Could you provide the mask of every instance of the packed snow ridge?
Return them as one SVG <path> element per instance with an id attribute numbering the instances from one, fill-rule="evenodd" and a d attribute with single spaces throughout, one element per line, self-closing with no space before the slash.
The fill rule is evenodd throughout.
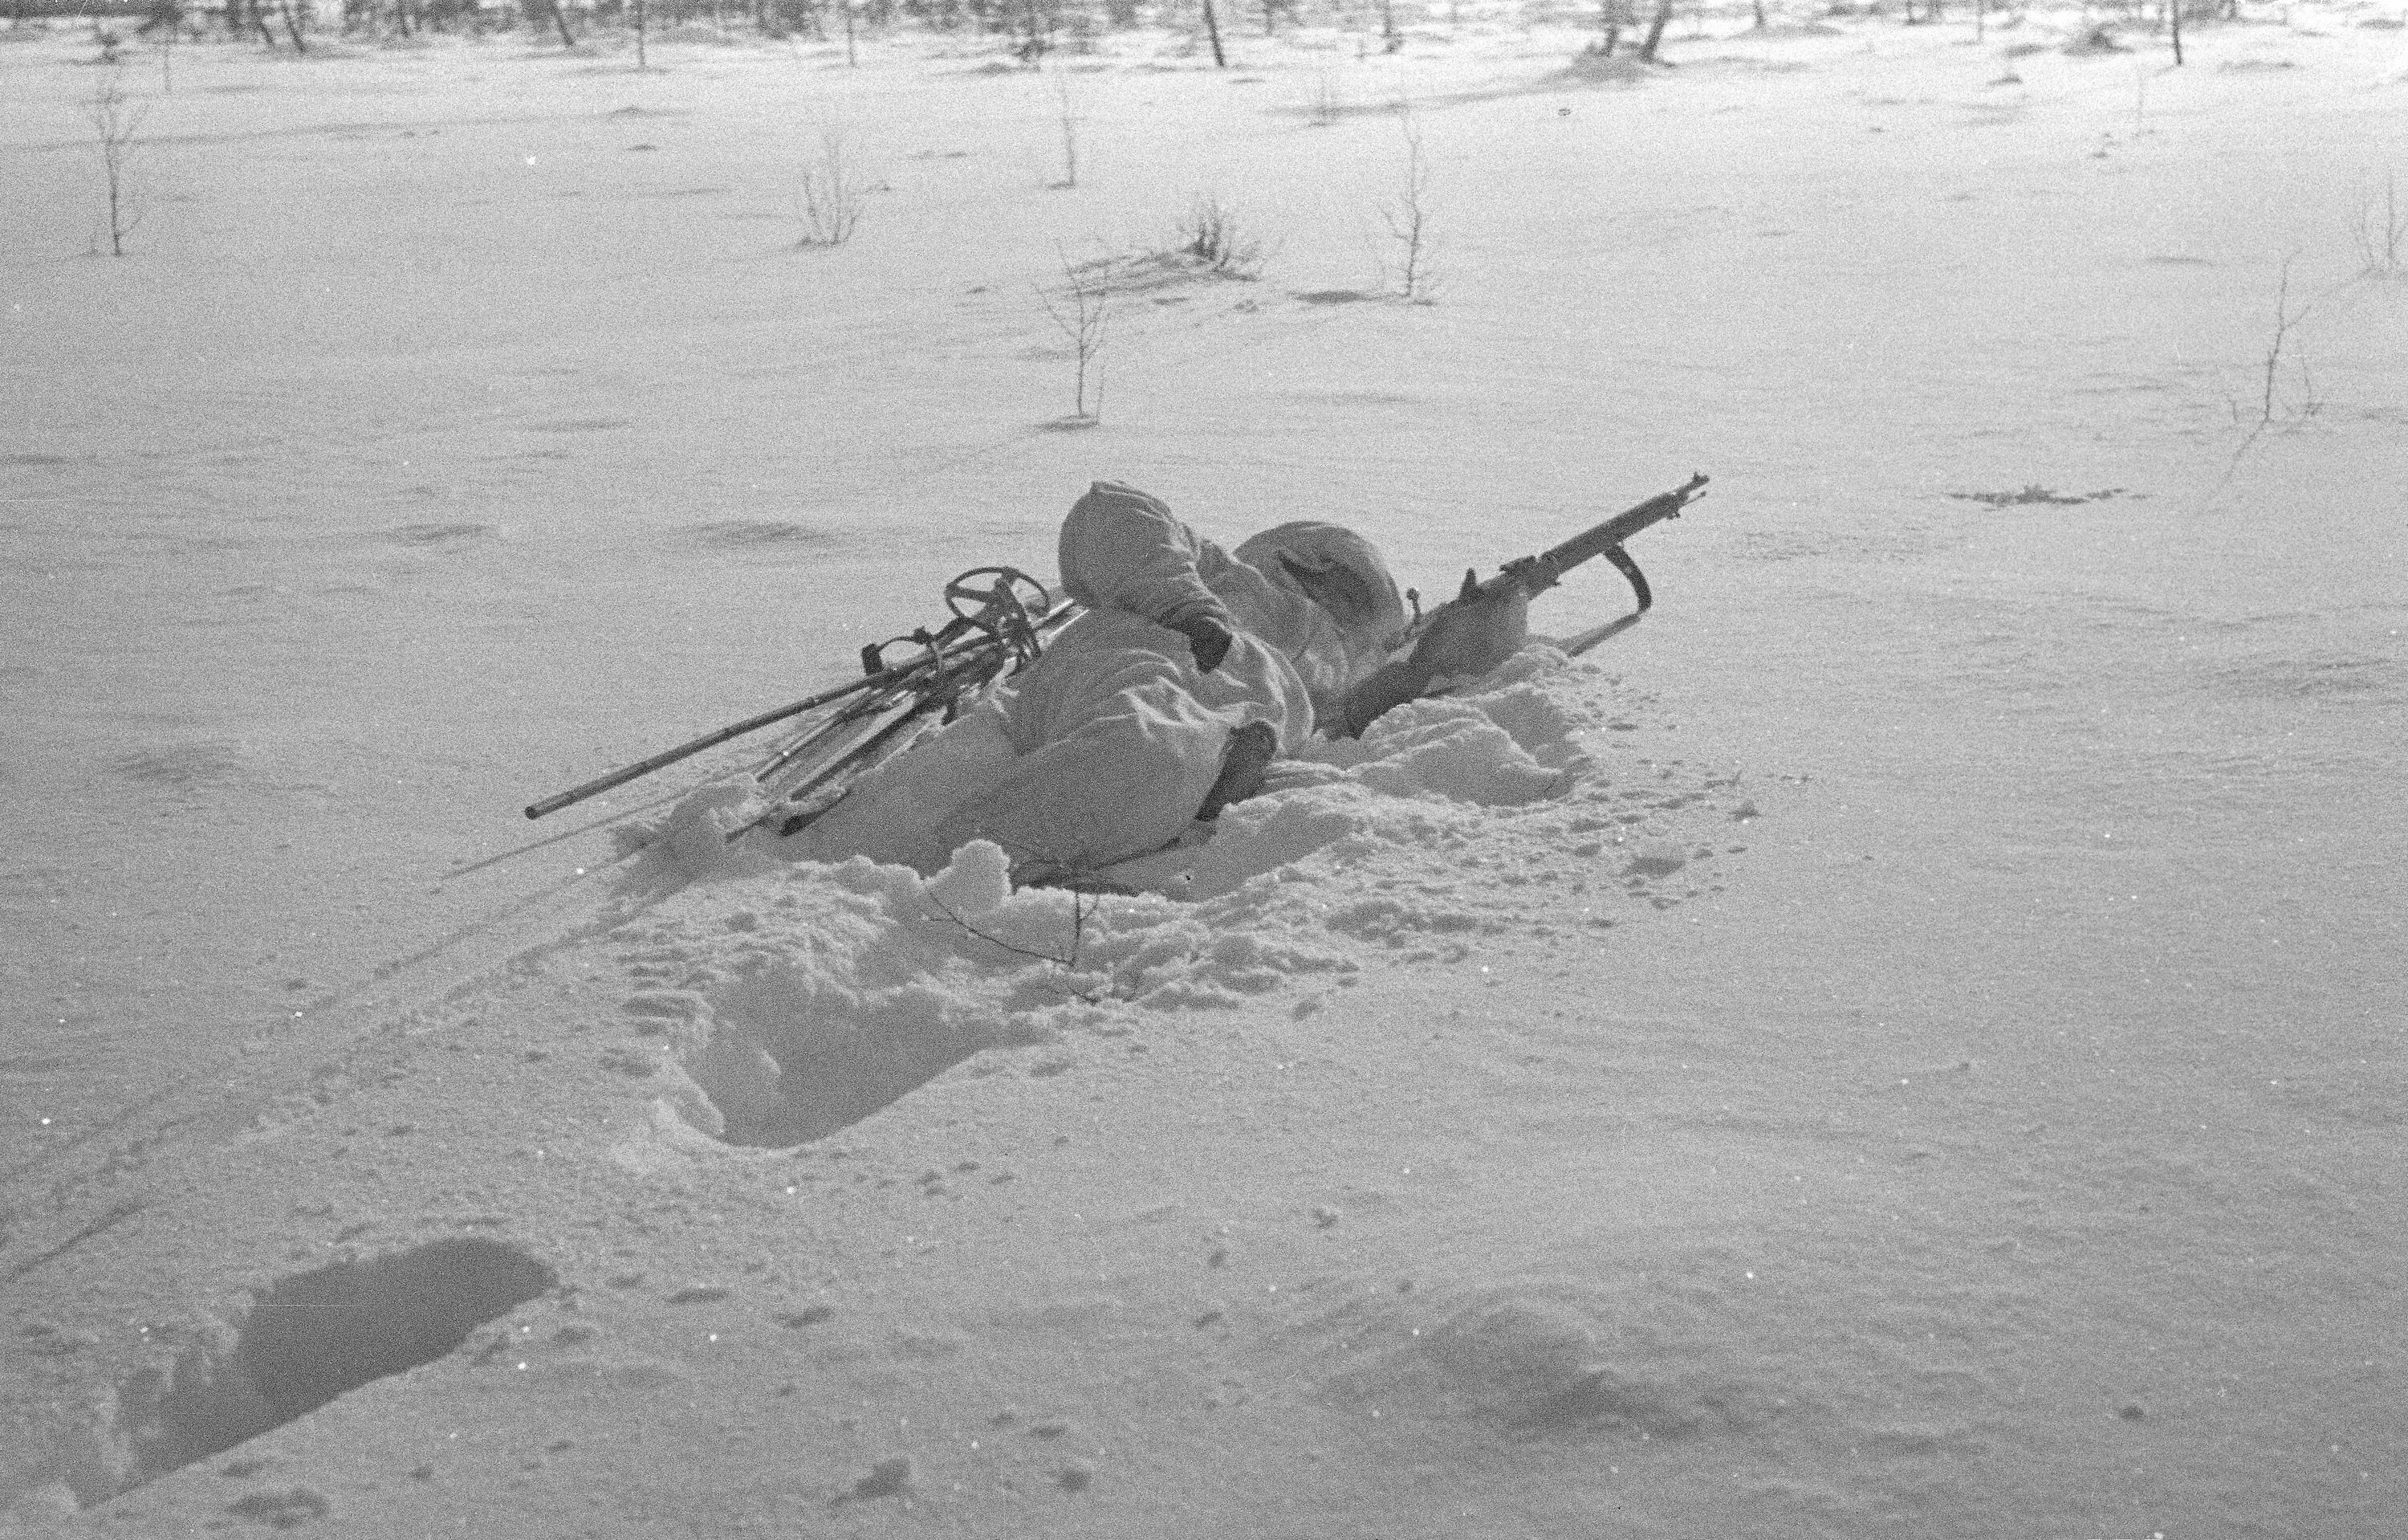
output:
<path id="1" fill-rule="evenodd" d="M 1041 1043 L 1128 1004 L 1154 1010 L 1224 1010 L 1305 978 L 1351 985 L 1366 944 L 1427 957 L 1460 957 L 1471 936 L 1610 927 L 1632 900 L 1661 908 L 1689 895 L 1665 886 L 1714 846 L 1664 835 L 1667 812 L 1711 801 L 1727 783 L 1667 789 L 1671 770 L 1651 766 L 1634 787 L 1598 775 L 1577 735 L 1606 722 L 1604 675 L 1536 644 L 1466 694 L 1410 702 L 1354 741 L 1317 741 L 1305 758 L 1281 764 L 1270 792 L 1226 810 L 1208 838 L 1111 869 L 1114 883 L 1142 891 L 1105 894 L 1012 886 L 1002 849 L 975 841 L 933 876 L 857 857 L 838 865 L 784 860 L 769 834 L 730 835 L 757 822 L 763 809 L 742 784 L 704 787 L 669 816 L 633 883 L 684 882 L 683 889 L 617 932 L 634 1033 L 629 1063 L 649 1072 L 659 1048 L 668 1050 L 662 1121 L 738 1145 L 787 1147 L 824 1137 L 877 1111 L 984 1048 Z M 1754 812 L 1715 806 L 1704 813 L 1723 824 Z"/>

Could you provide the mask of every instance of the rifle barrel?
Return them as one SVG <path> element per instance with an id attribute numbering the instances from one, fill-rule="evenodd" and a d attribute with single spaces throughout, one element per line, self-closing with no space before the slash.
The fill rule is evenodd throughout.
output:
<path id="1" fill-rule="evenodd" d="M 1650 525 L 1679 515 L 1684 505 L 1695 498 L 1711 479 L 1704 473 L 1696 473 L 1681 486 L 1646 500 L 1605 521 L 1531 559 L 1526 569 L 1508 568 L 1506 576 L 1526 572 L 1538 580 L 1536 586 L 1542 588 L 1557 581 L 1563 573 L 1621 544 Z"/>

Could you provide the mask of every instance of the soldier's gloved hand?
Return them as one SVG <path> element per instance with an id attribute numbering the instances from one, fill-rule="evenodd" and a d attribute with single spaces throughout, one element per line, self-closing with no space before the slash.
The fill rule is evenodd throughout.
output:
<path id="1" fill-rule="evenodd" d="M 1233 635 L 1226 627 L 1211 618 L 1200 616 L 1182 624 L 1178 628 L 1189 638 L 1191 652 L 1200 672 L 1211 673 L 1226 657 L 1232 644 Z"/>
<path id="2" fill-rule="evenodd" d="M 1409 661 L 1428 676 L 1483 676 L 1494 669 L 1516 653 L 1527 636 L 1527 596 L 1514 588 L 1496 597 L 1451 605 L 1437 614 L 1413 649 Z"/>

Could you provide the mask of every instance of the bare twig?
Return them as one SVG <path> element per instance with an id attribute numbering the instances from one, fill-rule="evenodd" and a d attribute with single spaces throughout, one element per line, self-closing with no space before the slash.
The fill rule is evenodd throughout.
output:
<path id="1" fill-rule="evenodd" d="M 1100 367 L 1096 368 L 1098 381 L 1094 412 L 1089 412 L 1087 384 L 1090 368 L 1102 346 L 1109 318 L 1109 293 L 1103 284 L 1072 263 L 1065 252 L 1059 252 L 1066 286 L 1067 309 L 1040 287 L 1037 294 L 1050 317 L 1074 347 L 1076 359 L 1075 420 L 1088 424 L 1099 424 L 1101 404 Z"/>
<path id="2" fill-rule="evenodd" d="M 1326 69 L 1317 70 L 1311 121 L 1313 126 L 1328 127 L 1335 123 L 1340 116 L 1340 103 L 1339 94 Z"/>
<path id="3" fill-rule="evenodd" d="M 1398 119 L 1407 145 L 1407 163 L 1397 198 L 1380 205 L 1381 217 L 1400 250 L 1401 269 L 1398 275 L 1401 298 L 1413 303 L 1429 303 L 1436 280 L 1430 263 L 1433 249 L 1429 215 L 1430 175 L 1418 123 L 1408 107 L 1398 105 Z"/>
<path id="4" fill-rule="evenodd" d="M 1079 167 L 1078 120 L 1069 83 L 1067 78 L 1059 78 L 1056 82 L 1065 170 L 1063 179 L 1053 186 L 1057 190 L 1074 190 L 1078 184 Z"/>
<path id="5" fill-rule="evenodd" d="M 852 167 L 842 129 L 833 125 L 823 127 L 818 162 L 802 171 L 800 195 L 806 233 L 798 246 L 840 246 L 850 238 L 862 214 L 867 188 Z"/>
<path id="6" fill-rule="evenodd" d="M 2273 330 L 2262 363 L 2260 417 L 2250 425 L 2226 473 L 2227 482 L 2259 436 L 2275 424 L 2279 398 L 2279 383 L 2286 350 L 2291 336 L 2314 306 L 2305 302 L 2294 310 L 2288 302 L 2288 278 L 2293 257 L 2285 258 L 2278 281 Z M 2314 381 L 2303 359 L 2293 360 L 2302 381 L 2303 398 L 2300 407 L 2288 414 L 2297 417 L 2314 416 L 2324 405 L 2316 396 Z M 2237 399 L 2230 402 L 2236 427 L 2240 425 L 2242 414 Z"/>
<path id="7" fill-rule="evenodd" d="M 136 136 L 148 109 L 143 104 L 129 104 L 122 88 L 119 66 L 111 65 L 102 79 L 88 108 L 88 117 L 96 130 L 104 166 L 110 255 L 123 257 L 125 238 L 140 222 L 142 211 L 136 206 L 128 182 L 128 163 L 136 147 Z"/>
<path id="8" fill-rule="evenodd" d="M 1105 894 L 1073 890 L 1067 945 L 1062 951 L 1040 951 L 1009 943 L 978 927 L 939 899 L 924 894 L 924 898 L 947 921 L 970 936 L 1011 955 L 1052 964 L 1067 971 L 1078 971 L 1088 925 L 1100 914 Z"/>
<path id="9" fill-rule="evenodd" d="M 2381 194 L 2369 194 L 2362 199 L 2353 232 L 2362 261 L 2362 276 L 2394 281 L 2408 275 L 2408 266 L 2403 266 L 2403 247 L 2408 245 L 2408 215 L 2403 215 L 2397 199 L 2396 173 L 2386 169 Z"/>
<path id="10" fill-rule="evenodd" d="M 2270 425 L 2274 417 L 2278 371 L 2285 345 L 2289 334 L 2306 315 L 2310 307 L 2304 304 L 2294 313 L 2287 305 L 2288 278 L 2292 258 L 2286 258 L 2280 272 L 2275 314 L 2275 325 L 2263 364 L 2263 393 L 2259 428 Z"/>

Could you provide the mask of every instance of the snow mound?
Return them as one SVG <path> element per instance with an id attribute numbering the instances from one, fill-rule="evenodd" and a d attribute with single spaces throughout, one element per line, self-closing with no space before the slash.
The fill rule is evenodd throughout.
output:
<path id="1" fill-rule="evenodd" d="M 933 878 L 857 858 L 837 867 L 805 863 L 690 888 L 621 932 L 623 971 L 638 984 L 622 1005 L 638 1037 L 667 1037 L 674 1071 L 666 1106 L 688 1126 L 731 1144 L 785 1147 L 816 1140 L 870 1115 L 982 1049 L 1044 1042 L 1105 1004 L 1171 1010 L 1226 1009 L 1300 974 L 1352 973 L 1359 965 L 1342 953 L 1274 929 L 1232 930 L 1234 910 L 1180 904 L 1159 898 L 1010 888 L 1004 851 L 977 841 Z"/>
<path id="2" fill-rule="evenodd" d="M 1533 645 L 1464 693 L 1408 702 L 1380 718 L 1356 741 L 1316 740 L 1295 760 L 1276 764 L 1264 795 L 1225 812 L 1209 839 L 1113 869 L 1109 876 L 1125 885 L 1192 899 L 1224 895 L 1243 883 L 1338 845 L 1341 856 L 1360 856 L 1381 842 L 1426 842 L 1466 823 L 1462 818 L 1431 816 L 1431 803 L 1463 810 L 1520 807 L 1566 796 L 1591 766 L 1576 734 L 1598 724 L 1596 710 L 1575 703 L 1575 692 L 1595 670 L 1573 667 L 1555 649 Z"/>
<path id="3" fill-rule="evenodd" d="M 1405 961 L 1460 955 L 1480 935 L 1584 933 L 1712 891 L 1718 831 L 1753 812 L 1728 782 L 1641 757 L 1623 762 L 1623 784 L 1596 772 L 1578 734 L 1600 723 L 1610 681 L 1536 646 L 1466 692 L 1401 706 L 1358 741 L 1314 744 L 1309 758 L 1280 763 L 1267 793 L 1232 807 L 1172 849 L 1109 870 L 1110 892 L 1013 887 L 1007 853 L 987 841 L 966 844 L 933 876 L 857 856 L 839 863 L 779 858 L 760 842 L 727 839 L 762 811 L 750 784 L 707 787 L 687 799 L 656 843 L 678 867 L 704 871 L 613 932 L 632 989 L 623 1005 L 637 1038 L 667 1039 L 671 1087 L 658 1108 L 661 1125 L 741 1146 L 787 1147 L 824 1137 L 881 1110 L 975 1055 L 1095 1029 L 1125 1011 L 1228 1011 L 1310 976 L 1349 981 L 1367 944 L 1398 951 Z M 1611 726 L 1640 731 L 1622 699 Z M 649 1067 L 661 1044 L 630 1048 Z"/>
<path id="4" fill-rule="evenodd" d="M 1748 1437 L 1805 1408 L 1746 1363 L 1708 1301 L 1678 1301 L 1659 1290 L 1518 1282 L 1464 1292 L 1442 1291 L 1368 1301 L 1312 1331 L 1345 1333 L 1322 1383 L 1332 1399 L 1562 1436 L 1618 1436 L 1641 1440 Z"/>

